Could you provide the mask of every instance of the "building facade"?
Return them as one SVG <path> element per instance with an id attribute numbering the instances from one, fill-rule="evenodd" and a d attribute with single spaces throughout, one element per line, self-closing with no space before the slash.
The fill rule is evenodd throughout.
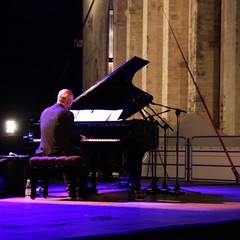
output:
<path id="1" fill-rule="evenodd" d="M 230 135 L 240 135 L 240 34 L 239 30 L 240 22 L 240 0 L 120 0 L 83 0 L 83 16 L 85 23 L 83 31 L 83 90 L 87 89 L 133 56 L 138 56 L 149 61 L 149 64 L 136 73 L 133 79 L 133 84 L 154 97 L 154 102 L 175 109 L 185 110 L 189 113 L 193 112 L 208 120 L 225 134 Z M 173 110 L 161 116 L 171 124 L 176 124 L 176 112 Z M 156 112 L 166 111 L 165 107 L 153 106 Z M 185 118 L 183 113 L 180 118 Z"/>

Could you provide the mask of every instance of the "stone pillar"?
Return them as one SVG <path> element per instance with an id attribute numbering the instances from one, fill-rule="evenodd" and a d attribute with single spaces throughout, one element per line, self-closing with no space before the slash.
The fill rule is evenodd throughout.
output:
<path id="1" fill-rule="evenodd" d="M 94 2 L 94 3 L 86 22 L 83 33 L 83 90 L 85 90 L 92 86 L 98 80 L 104 77 L 107 73 L 107 64 L 108 60 L 107 51 L 108 26 L 108 1 L 104 0 L 98 0 Z M 92 0 L 84 0 L 83 3 L 83 8 L 84 10 L 83 17 L 85 21 L 85 19 L 92 3 Z"/>
<path id="2" fill-rule="evenodd" d="M 127 20 L 127 40 L 126 53 L 127 59 L 129 59 L 133 56 L 136 55 L 140 57 L 142 56 L 142 28 L 143 4 L 143 0 L 128 0 L 128 7 L 126 12 Z"/>
<path id="3" fill-rule="evenodd" d="M 222 1 L 222 25 L 221 50 L 222 48 L 221 57 L 221 85 L 222 87 L 220 103 L 221 101 L 221 126 L 222 130 L 230 135 L 240 135 L 240 119 L 239 115 L 240 111 L 240 59 L 240 33 L 239 29 L 240 23 L 240 0 L 232 0 L 230 1 Z"/>
<path id="4" fill-rule="evenodd" d="M 162 103 L 162 70 L 163 60 L 162 55 L 163 47 L 162 49 L 163 33 L 162 21 L 163 22 L 162 0 L 158 1 L 159 0 L 143 0 L 143 33 L 142 54 L 143 58 L 148 60 L 150 63 L 141 71 L 143 72 L 142 85 L 143 90 L 153 95 L 154 97 L 154 102 L 158 103 Z M 159 107 L 154 107 L 156 111 L 160 111 Z"/>
<path id="5" fill-rule="evenodd" d="M 211 117 L 214 121 L 216 127 L 218 127 L 219 113 L 220 75 L 220 24 L 221 0 L 210 0 L 206 2 L 202 1 L 191 1 L 190 12 L 190 34 L 189 57 L 189 65 L 192 71 L 194 82 L 190 76 L 189 79 L 189 104 L 188 108 L 190 112 L 195 112 L 204 118 L 209 119 L 205 108 L 203 102 L 204 100 Z M 196 89 L 195 82 L 203 99 L 202 101 Z"/>
<path id="6" fill-rule="evenodd" d="M 163 48 L 162 59 L 162 104 L 175 108 L 187 110 L 188 84 L 188 74 L 187 69 L 184 63 L 183 57 L 187 58 L 188 54 L 188 1 L 163 1 L 163 33 L 162 50 Z M 168 118 L 171 123 L 176 122 L 175 110 L 168 113 Z M 183 55 L 182 57 L 181 51 Z"/>
<path id="7" fill-rule="evenodd" d="M 126 25 L 127 29 L 126 34 L 126 58 L 127 60 L 134 56 L 142 57 L 142 48 L 143 34 L 142 36 L 143 27 L 142 29 L 143 23 L 142 19 L 143 15 L 143 0 L 127 0 L 127 4 L 126 17 L 127 20 Z M 137 87 L 141 89 L 142 87 L 142 70 L 139 70 L 134 76 L 132 80 L 133 84 Z M 131 117 L 134 118 L 141 118 L 141 115 L 138 113 Z"/>
<path id="8" fill-rule="evenodd" d="M 115 69 L 121 65 L 127 60 L 126 54 L 127 37 L 126 39 L 127 29 L 126 23 L 127 21 L 126 17 L 127 1 L 125 0 L 121 1 L 117 0 L 113 0 L 114 16 L 114 32 L 113 36 L 114 46 L 114 57 L 113 61 L 114 69 Z"/>

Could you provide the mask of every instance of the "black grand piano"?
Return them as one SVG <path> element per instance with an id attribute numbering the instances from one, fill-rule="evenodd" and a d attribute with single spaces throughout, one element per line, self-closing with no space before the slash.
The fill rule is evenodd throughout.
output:
<path id="1" fill-rule="evenodd" d="M 105 77 L 79 96 L 75 98 L 72 108 L 81 110 L 88 109 L 102 109 L 113 110 L 122 109 L 122 112 L 116 121 L 81 121 L 75 123 L 81 134 L 89 138 L 90 141 L 83 143 L 83 149 L 86 149 L 93 156 L 92 167 L 93 173 L 95 172 L 95 163 L 101 159 L 102 154 L 114 152 L 117 153 L 125 153 L 127 157 L 127 168 L 129 175 L 129 186 L 136 189 L 141 187 L 141 177 L 142 159 L 145 152 L 155 149 L 158 144 L 158 135 L 157 124 L 153 121 L 149 121 L 142 111 L 153 99 L 152 96 L 133 85 L 132 79 L 136 72 L 149 63 L 148 61 L 135 56 L 122 65 L 114 71 Z M 141 115 L 143 119 L 137 119 L 127 120 L 138 111 Z M 96 183 L 94 178 L 95 174 L 93 174 L 93 188 Z"/>
<path id="2" fill-rule="evenodd" d="M 126 156 L 127 170 L 129 177 L 128 183 L 130 188 L 141 188 L 141 177 L 142 159 L 145 152 L 155 149 L 158 145 L 158 133 L 157 124 L 153 121 L 148 120 L 142 111 L 153 99 L 152 96 L 133 85 L 132 79 L 136 72 L 149 63 L 147 60 L 135 56 L 121 66 L 74 99 L 72 109 L 83 110 L 122 110 L 117 120 L 113 121 L 82 121 L 75 121 L 75 124 L 81 134 L 88 137 L 89 141 L 83 142 L 81 146 L 86 153 L 91 155 L 92 187 L 95 191 L 96 187 L 96 165 L 107 154 L 123 154 Z M 33 133 L 30 138 L 32 142 L 40 142 L 39 122 L 33 122 Z M 138 111 L 141 115 L 142 119 L 137 119 L 127 120 Z"/>

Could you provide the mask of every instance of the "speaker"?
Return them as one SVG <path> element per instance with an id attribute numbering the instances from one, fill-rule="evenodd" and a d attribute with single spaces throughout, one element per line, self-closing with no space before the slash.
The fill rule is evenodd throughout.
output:
<path id="1" fill-rule="evenodd" d="M 9 189 L 8 193 L 14 196 L 24 196 L 25 189 L 25 185 L 27 178 L 29 178 L 30 174 L 29 173 L 29 157 L 24 155 L 8 156 L 10 155 L 0 155 L 0 176 L 2 177 L 3 181 L 3 188 L 7 187 Z"/>
<path id="2" fill-rule="evenodd" d="M 9 189 L 8 185 L 5 179 L 1 176 L 0 177 L 0 198 L 4 197 L 8 195 L 9 195 L 10 192 Z"/>

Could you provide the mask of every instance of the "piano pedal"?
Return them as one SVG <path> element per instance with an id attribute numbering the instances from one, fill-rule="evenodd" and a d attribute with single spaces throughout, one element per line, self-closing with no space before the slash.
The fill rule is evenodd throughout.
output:
<path id="1" fill-rule="evenodd" d="M 127 177 L 119 177 L 118 184 L 120 189 L 121 188 L 129 188 L 129 180 L 128 182 L 129 178 Z"/>
<path id="2" fill-rule="evenodd" d="M 137 191 L 136 190 L 136 194 L 135 197 L 136 195 L 136 200 L 140 200 L 145 198 L 145 191 L 141 189 Z"/>
<path id="3" fill-rule="evenodd" d="M 120 174 L 117 172 L 112 172 L 112 178 L 114 179 L 118 179 Z"/>
<path id="4" fill-rule="evenodd" d="M 132 191 L 136 193 L 137 192 L 141 190 L 141 184 L 137 182 L 132 182 L 134 183 L 128 182 L 128 188 L 131 189 L 132 189 Z"/>
<path id="5" fill-rule="evenodd" d="M 103 174 L 102 172 L 96 172 L 95 175 L 97 179 L 97 180 L 102 178 Z M 92 172 L 90 172 L 88 176 L 90 179 L 92 176 Z"/>

